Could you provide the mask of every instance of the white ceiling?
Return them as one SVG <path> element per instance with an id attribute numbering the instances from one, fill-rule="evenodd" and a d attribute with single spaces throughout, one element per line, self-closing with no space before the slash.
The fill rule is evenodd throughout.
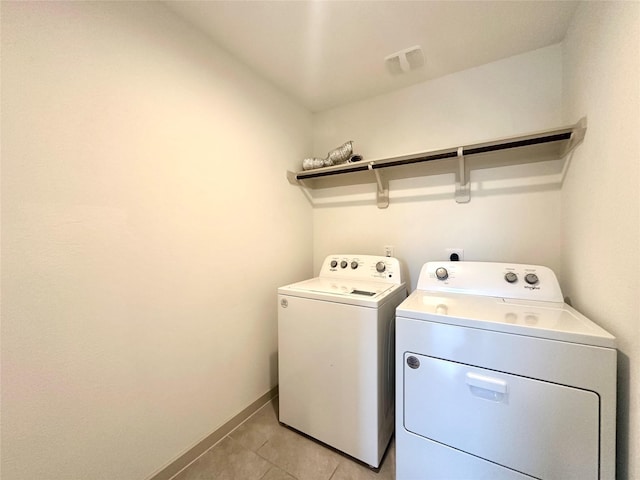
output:
<path id="1" fill-rule="evenodd" d="M 206 33 L 218 44 L 314 112 L 399 89 L 413 84 L 553 44 L 562 41 L 578 2 L 572 1 L 449 1 L 352 0 L 244 1 L 235 0 L 199 1 L 167 1 L 168 7 Z M 420 44 L 425 58 L 425 66 L 402 75 L 391 75 L 385 67 L 384 58 L 390 54 Z"/>

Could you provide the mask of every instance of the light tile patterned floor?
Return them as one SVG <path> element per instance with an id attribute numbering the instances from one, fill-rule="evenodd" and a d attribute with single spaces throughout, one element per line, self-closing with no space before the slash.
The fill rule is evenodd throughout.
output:
<path id="1" fill-rule="evenodd" d="M 172 480 L 347 480 L 395 480 L 395 448 L 393 440 L 385 456 L 378 472 L 371 469 L 344 455 L 279 424 L 278 419 L 278 405 L 277 398 L 266 405 L 239 427 L 176 476 Z"/>

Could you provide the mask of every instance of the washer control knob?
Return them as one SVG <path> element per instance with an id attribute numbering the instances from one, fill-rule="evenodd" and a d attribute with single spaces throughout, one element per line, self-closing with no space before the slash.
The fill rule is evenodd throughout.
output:
<path id="1" fill-rule="evenodd" d="M 537 284 L 539 280 L 537 275 L 532 273 L 530 273 L 525 276 L 525 280 L 528 284 L 533 285 Z"/>
<path id="2" fill-rule="evenodd" d="M 377 272 L 381 273 L 385 271 L 386 270 L 386 266 L 383 261 L 380 261 L 376 263 L 376 268 Z"/>
<path id="3" fill-rule="evenodd" d="M 504 277 L 507 282 L 510 283 L 515 283 L 517 280 L 518 279 L 516 273 L 512 272 L 507 272 Z"/>
<path id="4" fill-rule="evenodd" d="M 446 280 L 448 277 L 448 273 L 447 269 L 443 267 L 438 267 L 435 272 L 436 276 L 439 280 Z"/>
<path id="5" fill-rule="evenodd" d="M 356 269 L 358 268 L 358 262 L 356 261 L 352 261 L 351 264 L 351 268 L 355 270 Z"/>
<path id="6" fill-rule="evenodd" d="M 332 260 L 330 263 L 331 268 L 336 268 L 338 263 L 337 262 L 336 260 Z"/>
<path id="7" fill-rule="evenodd" d="M 343 260 L 342 262 L 341 260 L 340 267 L 344 269 L 345 268 L 347 267 L 348 263 L 347 261 Z"/>

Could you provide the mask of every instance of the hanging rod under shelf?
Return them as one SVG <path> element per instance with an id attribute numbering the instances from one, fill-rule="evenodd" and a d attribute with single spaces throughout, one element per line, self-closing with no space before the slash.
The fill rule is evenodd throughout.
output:
<path id="1" fill-rule="evenodd" d="M 432 174 L 443 173 L 442 169 L 435 168 L 428 172 L 420 169 L 419 173 L 407 166 L 436 161 L 459 159 L 444 170 L 456 172 L 457 180 L 466 182 L 466 187 L 458 184 L 456 198 L 458 202 L 467 202 L 469 197 L 468 166 L 464 164 L 468 157 L 483 159 L 482 164 L 474 162 L 474 168 L 483 168 L 545 160 L 563 158 L 583 139 L 586 131 L 586 117 L 574 125 L 545 131 L 452 148 L 406 155 L 384 159 L 371 160 L 297 172 L 287 172 L 289 183 L 307 188 L 323 188 L 340 184 L 346 185 L 354 183 L 378 183 L 378 206 L 382 208 L 388 205 L 388 187 L 385 187 L 387 197 L 381 201 L 381 185 L 387 185 L 386 180 L 382 180 L 379 170 L 388 168 L 392 178 L 405 178 Z M 355 177 L 346 174 L 368 171 L 375 171 L 375 179 L 359 178 L 356 182 Z M 505 157 L 507 149 L 525 153 L 524 158 L 513 155 Z M 341 176 L 341 181 L 327 183 L 330 178 L 337 178 Z M 466 194 L 462 196 L 457 194 L 466 188 Z M 397 172 L 410 168 L 401 174 Z M 360 176 L 368 174 L 361 172 Z"/>

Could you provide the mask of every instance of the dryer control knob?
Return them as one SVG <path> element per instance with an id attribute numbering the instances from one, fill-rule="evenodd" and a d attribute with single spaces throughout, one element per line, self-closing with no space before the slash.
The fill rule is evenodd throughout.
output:
<path id="1" fill-rule="evenodd" d="M 511 283 L 515 283 L 517 280 L 517 275 L 513 272 L 507 272 L 504 277 L 507 282 Z"/>
<path id="2" fill-rule="evenodd" d="M 340 264 L 341 268 L 343 268 L 343 269 L 347 267 L 348 263 L 347 261 L 343 260 Z"/>
<path id="3" fill-rule="evenodd" d="M 435 272 L 436 276 L 439 280 L 446 280 L 448 277 L 448 273 L 447 269 L 443 267 L 438 267 Z"/>
<path id="4" fill-rule="evenodd" d="M 383 261 L 380 261 L 376 263 L 376 270 L 381 273 L 385 271 L 386 270 L 386 266 Z"/>
<path id="5" fill-rule="evenodd" d="M 352 261 L 351 264 L 351 268 L 355 270 L 356 269 L 358 268 L 358 262 L 356 261 Z"/>
<path id="6" fill-rule="evenodd" d="M 336 268 L 338 263 L 337 262 L 336 260 L 332 260 L 330 263 L 331 268 Z"/>
<path id="7" fill-rule="evenodd" d="M 529 284 L 533 285 L 537 284 L 539 280 L 536 274 L 530 273 L 525 276 L 525 281 Z"/>

